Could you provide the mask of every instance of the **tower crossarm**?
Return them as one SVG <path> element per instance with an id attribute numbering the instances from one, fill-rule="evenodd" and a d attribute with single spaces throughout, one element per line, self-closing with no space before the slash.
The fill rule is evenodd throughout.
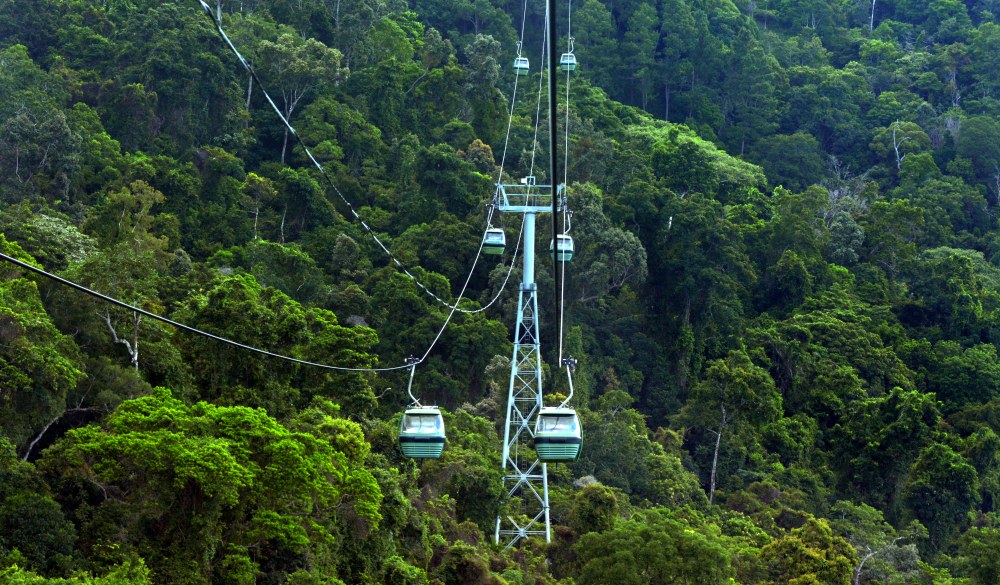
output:
<path id="1" fill-rule="evenodd" d="M 552 185 L 536 184 L 531 180 L 520 184 L 497 184 L 496 201 L 498 210 L 502 212 L 515 213 L 550 213 L 552 209 Z M 565 185 L 559 184 L 556 189 L 558 199 L 557 208 L 561 210 L 564 204 Z"/>

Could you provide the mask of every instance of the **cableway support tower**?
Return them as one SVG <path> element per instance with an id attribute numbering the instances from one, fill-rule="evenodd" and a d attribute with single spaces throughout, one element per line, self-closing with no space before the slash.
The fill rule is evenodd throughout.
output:
<path id="1" fill-rule="evenodd" d="M 542 406 L 542 380 L 537 293 L 534 271 L 535 265 L 535 236 L 536 216 L 541 213 L 552 213 L 552 185 L 536 185 L 532 176 L 517 184 L 498 184 L 495 204 L 500 212 L 524 214 L 523 243 L 523 274 L 519 289 L 517 318 L 515 330 L 504 431 L 502 458 L 503 482 L 510 501 L 507 512 L 496 517 L 495 543 L 511 547 L 524 537 L 543 536 L 548 543 L 551 539 L 547 473 L 547 465 L 538 459 L 531 447 L 537 415 Z M 564 208 L 566 204 L 564 185 L 556 187 L 557 207 Z"/>

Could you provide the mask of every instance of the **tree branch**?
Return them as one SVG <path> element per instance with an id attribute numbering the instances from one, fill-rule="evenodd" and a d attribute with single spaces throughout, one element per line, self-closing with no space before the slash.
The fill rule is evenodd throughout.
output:
<path id="1" fill-rule="evenodd" d="M 99 411 L 100 409 L 93 407 L 78 407 L 76 408 L 66 409 L 49 422 L 32 441 L 28 446 L 26 451 L 21 461 L 27 461 L 33 449 L 46 433 L 52 425 L 56 423 L 60 419 L 67 413 L 78 412 L 86 412 Z"/>
<path id="2" fill-rule="evenodd" d="M 111 320 L 109 311 L 105 311 L 101 316 L 107 325 L 112 336 L 113 342 L 117 344 L 121 344 L 125 346 L 130 357 L 131 363 L 136 367 L 138 367 L 138 351 L 137 347 L 133 348 L 132 344 L 127 340 L 119 338 Z M 136 322 L 135 326 L 137 335 L 138 322 Z"/>

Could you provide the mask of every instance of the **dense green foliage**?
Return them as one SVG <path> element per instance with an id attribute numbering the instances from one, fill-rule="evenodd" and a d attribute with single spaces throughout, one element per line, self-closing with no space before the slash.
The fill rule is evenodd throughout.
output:
<path id="1" fill-rule="evenodd" d="M 447 410 L 448 444 L 440 460 L 406 461 L 394 446 L 408 372 L 336 372 L 266 358 L 181 331 L 3 263 L 0 272 L 0 581 L 27 584 L 428 584 L 683 583 L 762 585 L 994 585 L 1000 576 L 1000 37 L 1000 3 L 988 0 L 581 0 L 573 6 L 572 33 L 580 65 L 559 115 L 569 126 L 567 173 L 577 247 L 566 288 L 566 350 L 580 361 L 573 381 L 586 439 L 579 461 L 549 467 L 553 543 L 530 540 L 514 551 L 491 545 L 494 518 L 515 508 L 501 484 L 500 450 L 515 303 L 512 285 L 485 312 L 455 315 L 415 377 L 414 390 Z M 435 295 L 455 298 L 473 262 L 494 181 L 547 176 L 548 120 L 536 120 L 532 82 L 515 91 L 511 64 L 523 23 L 525 52 L 536 61 L 544 23 L 544 4 L 488 0 L 244 0 L 219 4 L 229 35 L 338 188 L 328 185 L 194 1 L 0 0 L 0 251 L 150 311 L 228 338 L 305 360 L 358 368 L 394 366 L 427 348 L 450 312 L 399 271 L 366 231 L 370 228 Z M 478 260 L 462 306 L 476 309 L 520 279 L 520 267 L 509 253 Z M 552 272 L 538 262 L 546 391 L 566 395 L 566 380 L 556 374 Z M 512 241 L 520 222 L 500 220 Z"/>

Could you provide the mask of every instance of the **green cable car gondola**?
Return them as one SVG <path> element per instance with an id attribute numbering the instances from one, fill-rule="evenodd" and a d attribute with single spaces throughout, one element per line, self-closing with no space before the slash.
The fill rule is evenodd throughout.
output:
<path id="1" fill-rule="evenodd" d="M 406 410 L 401 421 L 399 437 L 399 445 L 402 452 L 406 457 L 415 458 L 436 458 L 440 457 L 446 441 L 443 417 L 438 407 L 423 407 L 417 406 Z"/>
<path id="2" fill-rule="evenodd" d="M 534 444 L 539 460 L 546 462 L 575 461 L 581 452 L 582 439 L 581 427 L 578 415 L 574 409 L 566 407 L 542 407 L 537 415 L 534 433 Z"/>
<path id="3" fill-rule="evenodd" d="M 529 61 L 527 57 L 520 57 L 520 56 L 514 59 L 513 68 L 516 75 L 521 76 L 527 75 L 529 72 Z"/>
<path id="4" fill-rule="evenodd" d="M 401 420 L 398 441 L 400 449 L 405 457 L 416 458 L 439 458 L 446 442 L 444 423 L 440 409 L 433 406 L 425 407 L 413 396 L 412 387 L 416 366 L 422 361 L 412 357 L 407 359 L 407 363 L 410 367 L 410 377 L 407 391 L 412 401 L 411 405 L 405 411 Z"/>
<path id="5" fill-rule="evenodd" d="M 562 53 L 560 60 L 560 69 L 565 72 L 574 71 L 577 67 L 577 61 L 575 55 L 572 53 Z"/>
<path id="6" fill-rule="evenodd" d="M 550 241 L 550 258 L 555 261 L 562 262 L 568 262 L 572 260 L 574 253 L 574 243 L 572 237 L 564 234 L 560 234 L 555 241 Z"/>
<path id="7" fill-rule="evenodd" d="M 494 255 L 499 255 L 504 253 L 505 247 L 505 234 L 502 228 L 491 228 L 487 229 L 484 235 L 483 246 L 483 254 Z"/>

